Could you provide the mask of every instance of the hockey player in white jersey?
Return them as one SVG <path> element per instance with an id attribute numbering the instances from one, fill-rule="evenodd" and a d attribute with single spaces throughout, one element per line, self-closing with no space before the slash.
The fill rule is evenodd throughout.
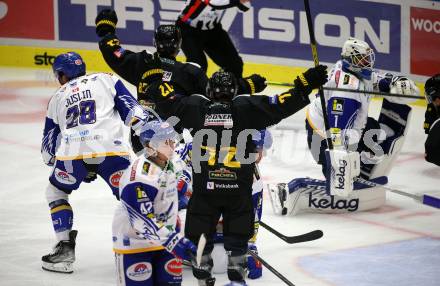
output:
<path id="1" fill-rule="evenodd" d="M 42 257 L 43 269 L 51 271 L 70 273 L 74 270 L 72 265 L 75 260 L 75 242 L 77 231 L 72 229 L 73 223 L 73 211 L 68 199 L 72 191 L 78 189 L 82 182 L 88 182 L 97 174 L 101 176 L 111 189 L 114 195 L 118 198 L 118 190 L 119 180 L 123 172 L 129 165 L 129 149 L 123 137 L 123 128 L 124 124 L 138 130 L 146 120 L 149 115 L 137 102 L 119 79 L 109 74 L 99 73 L 86 75 L 86 66 L 80 55 L 74 52 L 57 55 L 53 64 L 53 70 L 61 86 L 51 98 L 48 105 L 41 150 L 44 162 L 48 165 L 53 167 L 46 193 L 54 228 L 58 242 L 52 253 Z"/>
<path id="2" fill-rule="evenodd" d="M 374 181 L 379 184 L 385 184 L 393 162 L 402 147 L 411 113 L 411 109 L 402 98 L 394 97 L 383 100 L 381 112 L 378 121 L 368 116 L 368 112 L 371 96 L 362 91 L 378 91 L 412 95 L 416 95 L 418 90 L 413 81 L 406 77 L 379 73 L 373 69 L 375 58 L 374 52 L 366 42 L 350 37 L 344 44 L 340 59 L 331 70 L 331 77 L 324 87 L 359 90 L 359 93 L 324 90 L 331 139 L 335 150 L 328 150 L 321 103 L 319 97 L 312 101 L 306 112 L 306 125 L 308 146 L 314 158 L 321 166 L 327 182 L 308 178 L 296 178 L 288 184 L 279 184 L 270 191 L 275 212 L 280 214 L 297 213 L 301 211 L 340 212 L 366 210 L 376 208 L 385 203 L 385 191 L 379 188 L 371 188 L 353 182 L 357 176 Z"/>
<path id="3" fill-rule="evenodd" d="M 176 133 L 166 122 L 152 121 L 147 124 L 145 131 L 141 132 L 140 139 L 145 148 L 145 153 L 136 158 L 120 179 L 120 195 L 121 203 L 115 211 L 113 223 L 113 240 L 117 271 L 117 279 L 118 285 L 130 286 L 143 285 L 181 285 L 182 275 L 182 262 L 181 258 L 187 254 L 195 254 L 196 246 L 190 241 L 181 235 L 179 227 L 177 182 L 178 176 L 172 161 L 174 150 L 174 138 Z"/>

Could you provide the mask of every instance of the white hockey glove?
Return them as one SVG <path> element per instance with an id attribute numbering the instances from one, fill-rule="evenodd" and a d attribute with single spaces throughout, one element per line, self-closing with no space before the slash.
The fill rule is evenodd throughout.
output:
<path id="1" fill-rule="evenodd" d="M 359 176 L 360 172 L 360 157 L 358 152 L 348 152 L 344 150 L 326 150 L 327 172 L 327 191 L 332 195 L 343 197 L 348 197 L 353 190 L 353 185 L 355 177 Z"/>
<path id="2" fill-rule="evenodd" d="M 410 95 L 415 96 L 419 95 L 419 90 L 413 81 L 407 77 L 403 76 L 394 76 L 391 81 L 390 86 L 390 92 L 391 94 L 395 94 Z M 387 97 L 387 100 L 394 103 L 401 104 L 408 104 L 413 102 L 417 99 L 398 97 Z"/>

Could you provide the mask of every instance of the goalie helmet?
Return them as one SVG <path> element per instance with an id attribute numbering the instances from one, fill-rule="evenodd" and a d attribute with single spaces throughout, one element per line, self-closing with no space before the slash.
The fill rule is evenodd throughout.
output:
<path id="1" fill-rule="evenodd" d="M 208 81 L 207 88 L 207 96 L 214 101 L 229 102 L 235 97 L 237 93 L 238 87 L 237 81 L 233 73 L 221 70 L 215 72 Z"/>
<path id="2" fill-rule="evenodd" d="M 170 160 L 174 152 L 174 142 L 177 136 L 177 134 L 173 128 L 168 122 L 164 122 L 159 120 L 154 120 L 149 122 L 148 122 L 143 126 L 139 136 L 141 144 L 145 147 L 147 157 L 155 156 L 159 153 L 163 154 Z"/>
<path id="3" fill-rule="evenodd" d="M 344 44 L 342 50 L 341 56 L 342 60 L 343 68 L 347 69 L 352 72 L 364 79 L 370 80 L 375 60 L 375 56 L 374 52 L 365 41 L 350 37 Z"/>
<path id="4" fill-rule="evenodd" d="M 61 54 L 56 57 L 53 64 L 52 68 L 55 75 L 59 81 L 63 74 L 70 80 L 86 74 L 86 66 L 80 55 L 74 52 L 66 52 L 68 53 Z"/>
<path id="5" fill-rule="evenodd" d="M 425 84 L 425 95 L 428 102 L 431 103 L 437 98 L 440 98 L 440 74 L 437 74 L 427 80 Z"/>
<path id="6" fill-rule="evenodd" d="M 182 40 L 181 33 L 178 27 L 174 25 L 161 25 L 154 31 L 154 45 L 156 49 L 160 56 L 165 57 L 175 57 L 179 52 Z"/>

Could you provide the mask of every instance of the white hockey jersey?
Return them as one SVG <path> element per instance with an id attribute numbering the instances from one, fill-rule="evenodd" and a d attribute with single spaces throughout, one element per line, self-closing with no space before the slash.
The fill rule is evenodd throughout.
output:
<path id="1" fill-rule="evenodd" d="M 123 138 L 123 122 L 128 126 L 134 118 L 145 119 L 148 115 L 117 77 L 104 73 L 96 73 L 79 77 L 70 81 L 59 88 L 49 102 L 48 106 L 42 145 L 42 153 L 46 163 L 56 155 L 57 160 L 68 160 L 119 155 L 129 155 L 129 149 Z"/>
<path id="2" fill-rule="evenodd" d="M 173 164 L 169 163 L 166 169 L 162 169 L 141 154 L 130 166 L 124 173 L 120 180 L 120 197 L 121 203 L 115 211 L 113 222 L 113 236 L 114 252 L 125 254 L 147 252 L 165 249 L 163 245 L 169 237 L 179 231 L 178 222 L 178 198 L 176 186 L 177 182 L 176 175 Z"/>
<path id="3" fill-rule="evenodd" d="M 371 80 L 363 80 L 350 73 L 344 71 L 342 67 L 342 62 L 338 61 L 331 70 L 329 81 L 325 85 L 325 87 L 359 90 L 359 93 L 323 90 L 326 103 L 327 115 L 332 134 L 339 131 L 341 140 L 340 145 L 354 144 L 358 142 L 367 121 L 369 105 L 372 96 L 361 91 L 368 91 L 379 90 L 379 81 L 385 78 L 386 76 L 373 71 Z M 319 134 L 325 138 L 325 130 L 320 99 L 318 95 L 310 104 L 306 110 L 306 118 L 311 127 Z M 349 143 L 346 139 L 350 139 Z"/>

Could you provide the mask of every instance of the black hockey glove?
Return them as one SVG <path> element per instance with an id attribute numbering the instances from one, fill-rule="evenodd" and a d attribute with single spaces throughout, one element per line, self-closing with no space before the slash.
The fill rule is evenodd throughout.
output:
<path id="1" fill-rule="evenodd" d="M 294 80 L 294 87 L 291 91 L 292 94 L 298 94 L 304 97 L 310 94 L 312 90 L 321 86 L 327 82 L 328 78 L 327 70 L 327 66 L 319 65 L 319 66 L 311 68 L 299 76 Z"/>
<path id="2" fill-rule="evenodd" d="M 97 174 L 94 172 L 88 172 L 87 176 L 82 180 L 86 183 L 89 183 L 93 181 L 97 178 Z"/>
<path id="3" fill-rule="evenodd" d="M 115 11 L 110 9 L 105 9 L 101 11 L 100 11 L 95 20 L 96 28 L 96 34 L 100 37 L 102 37 L 108 34 L 113 34 L 115 33 L 116 25 L 118 21 L 118 19 Z"/>
<path id="4" fill-rule="evenodd" d="M 262 92 L 267 86 L 266 82 L 266 78 L 261 76 L 258 74 L 252 74 L 251 76 L 243 78 L 249 86 L 249 94 L 253 94 L 255 93 Z"/>
<path id="5" fill-rule="evenodd" d="M 144 64 L 145 70 L 142 76 L 142 82 L 146 83 L 148 85 L 158 80 L 161 80 L 163 75 L 162 64 L 161 60 L 157 52 L 155 52 L 154 55 L 148 54 L 144 57 L 145 65 Z"/>

